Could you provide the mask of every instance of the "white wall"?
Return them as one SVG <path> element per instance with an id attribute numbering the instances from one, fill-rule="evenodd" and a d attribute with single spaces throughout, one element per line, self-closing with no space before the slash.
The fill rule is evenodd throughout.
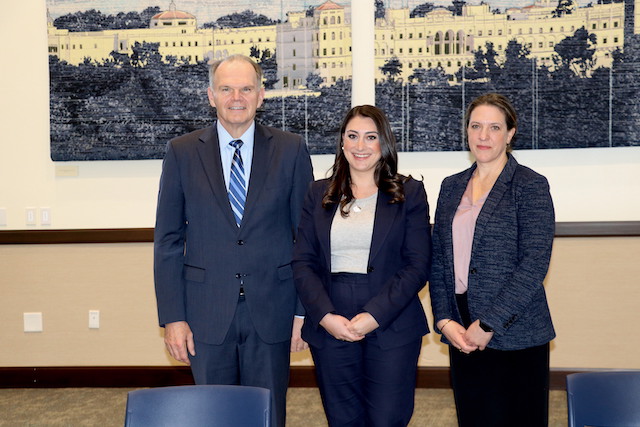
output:
<path id="1" fill-rule="evenodd" d="M 161 165 L 159 160 L 137 161 L 51 162 L 49 150 L 49 121 L 46 16 L 45 1 L 14 1 L 3 5 L 3 12 L 0 16 L 0 39 L 4 41 L 0 101 L 0 208 L 5 208 L 8 224 L 0 229 L 13 230 L 36 228 L 68 229 L 153 227 L 154 221 L 155 201 Z M 519 161 L 547 176 L 551 185 L 559 221 L 609 221 L 640 220 L 640 181 L 636 176 L 640 169 L 640 146 L 631 148 L 524 151 L 516 154 Z M 433 209 L 442 178 L 468 166 L 470 161 L 467 153 L 424 152 L 420 153 L 403 153 L 400 157 L 401 172 L 423 177 Z M 52 208 L 52 226 L 25 226 L 25 211 L 26 207 Z M 317 177 L 324 176 L 332 161 L 332 156 L 313 156 Z M 78 177 L 56 177 L 56 167 L 78 166 Z M 371 94 L 359 87 L 354 92 L 354 104 L 370 102 Z M 354 20 L 366 25 L 373 20 Z M 354 10 L 358 9 L 359 0 L 354 3 Z"/>

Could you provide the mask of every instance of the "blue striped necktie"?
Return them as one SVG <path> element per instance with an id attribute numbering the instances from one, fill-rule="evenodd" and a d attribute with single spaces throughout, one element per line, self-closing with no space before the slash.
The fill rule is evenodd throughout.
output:
<path id="1" fill-rule="evenodd" d="M 246 184 L 244 167 L 240 149 L 244 143 L 240 140 L 235 140 L 228 143 L 236 149 L 232 160 L 228 195 L 237 226 L 240 227 L 244 211 L 246 196 Z"/>

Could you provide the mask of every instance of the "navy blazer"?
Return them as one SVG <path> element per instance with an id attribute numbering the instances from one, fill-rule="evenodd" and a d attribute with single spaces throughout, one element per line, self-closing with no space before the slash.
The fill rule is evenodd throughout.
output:
<path id="1" fill-rule="evenodd" d="M 306 145 L 301 136 L 256 124 L 252 167 L 241 228 L 236 225 L 229 202 L 222 169 L 216 125 L 175 138 L 169 142 L 164 160 L 159 192 L 154 240 L 154 274 L 160 325 L 181 320 L 188 322 L 196 340 L 219 345 L 224 340 L 235 312 L 242 279 L 248 308 L 258 334 L 267 344 L 290 340 L 294 312 L 303 313 L 295 292 L 291 266 L 293 243 L 306 190 L 313 178 L 310 159 Z"/>
<path id="2" fill-rule="evenodd" d="M 372 299 L 362 308 L 374 317 L 380 326 L 375 331 L 382 349 L 404 345 L 429 332 L 422 304 L 417 294 L 426 284 L 431 262 L 431 242 L 428 205 L 423 184 L 411 178 L 404 185 L 406 202 L 390 204 L 391 196 L 382 192 L 378 193 L 372 239 L 368 263 L 368 273 Z M 303 339 L 315 347 L 322 347 L 327 332 L 318 324 L 326 314 L 335 311 L 329 292 L 331 280 L 331 266 L 330 229 L 339 205 L 334 205 L 329 209 L 322 208 L 321 203 L 328 184 L 327 179 L 312 183 L 305 201 L 294 252 L 293 266 L 295 283 L 299 297 L 307 312 L 303 328 Z"/>
<path id="3" fill-rule="evenodd" d="M 509 153 L 508 161 L 489 194 L 477 219 L 470 261 L 467 296 L 471 320 L 480 319 L 496 331 L 487 347 L 503 350 L 521 349 L 545 344 L 555 337 L 543 283 L 548 270 L 555 229 L 554 209 L 546 178 L 528 168 L 521 165 Z M 434 258 L 429 287 L 435 322 L 448 318 L 463 324 L 455 300 L 455 289 L 452 234 L 452 222 L 460 201 L 475 168 L 475 163 L 471 168 L 445 179 L 442 184 L 437 206 L 434 229 Z M 443 335 L 443 342 L 449 343 Z"/>

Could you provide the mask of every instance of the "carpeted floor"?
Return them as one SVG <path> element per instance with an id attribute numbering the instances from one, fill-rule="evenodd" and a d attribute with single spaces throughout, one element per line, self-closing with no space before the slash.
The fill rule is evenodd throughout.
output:
<path id="1" fill-rule="evenodd" d="M 110 427 L 123 426 L 127 392 L 132 389 L 116 388 L 64 388 L 62 389 L 0 389 L 0 426 L 22 427 L 59 426 L 91 426 Z M 410 427 L 432 426 L 437 427 L 456 427 L 456 423 L 452 392 L 446 389 L 417 389 L 414 415 Z M 287 427 L 327 427 L 318 392 L 316 388 L 290 388 L 288 395 Z M 550 427 L 567 426 L 566 397 L 565 391 L 552 391 L 550 399 Z"/>

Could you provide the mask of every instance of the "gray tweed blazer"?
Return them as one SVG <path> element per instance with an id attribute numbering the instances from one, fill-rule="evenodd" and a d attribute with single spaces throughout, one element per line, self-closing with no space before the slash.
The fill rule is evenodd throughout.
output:
<path id="1" fill-rule="evenodd" d="M 530 169 L 521 165 L 509 154 L 507 163 L 489 194 L 477 219 L 469 269 L 468 305 L 472 321 L 479 319 L 494 329 L 495 333 L 487 347 L 502 350 L 516 350 L 544 344 L 555 337 L 543 283 L 548 270 L 555 229 L 554 208 L 546 178 Z M 444 318 L 450 318 L 462 323 L 455 299 L 452 224 L 458 205 L 475 168 L 475 163 L 471 168 L 446 178 L 443 182 L 438 200 L 433 235 L 433 261 L 429 287 L 435 323 Z M 442 341 L 449 344 L 443 334 Z"/>

